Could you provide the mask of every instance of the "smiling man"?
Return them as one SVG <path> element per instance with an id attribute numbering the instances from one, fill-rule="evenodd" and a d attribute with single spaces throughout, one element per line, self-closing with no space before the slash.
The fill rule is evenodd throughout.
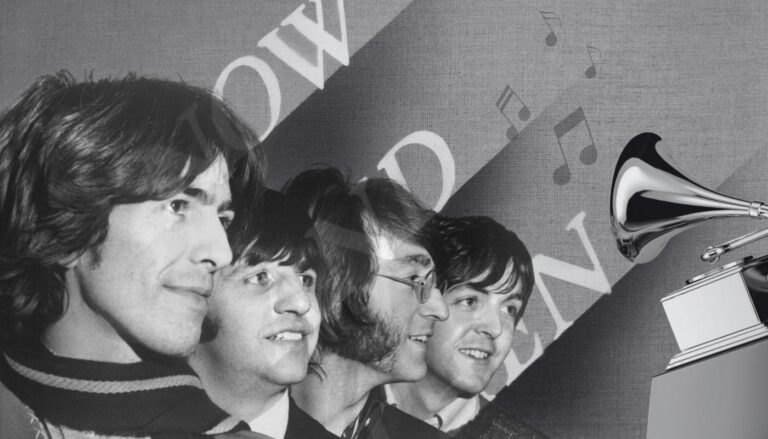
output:
<path id="1" fill-rule="evenodd" d="M 447 310 L 439 291 L 434 288 L 434 269 L 432 259 L 426 246 L 429 240 L 423 227 L 431 215 L 406 191 L 391 180 L 372 179 L 351 186 L 336 169 L 314 169 L 303 172 L 287 185 L 285 193 L 302 201 L 313 219 L 317 238 L 329 270 L 328 280 L 320 283 L 318 298 L 322 316 L 318 353 L 318 373 L 309 374 L 305 380 L 293 388 L 293 395 L 301 407 L 333 433 L 346 439 L 367 438 L 429 438 L 442 436 L 439 431 L 400 411 L 369 397 L 372 390 L 383 383 L 420 380 L 426 372 L 425 358 L 427 341 L 431 335 L 434 322 L 447 318 Z"/>
<path id="2" fill-rule="evenodd" d="M 0 119 L 0 361 L 1 394 L 8 396 L 7 388 L 27 407 L 40 434 L 53 437 L 84 434 L 142 437 L 164 434 L 193 435 L 227 430 L 237 422 L 213 405 L 200 388 L 199 380 L 180 358 L 196 349 L 212 289 L 214 273 L 231 263 L 232 254 L 224 231 L 239 209 L 246 209 L 260 197 L 262 183 L 256 136 L 224 104 L 206 91 L 179 83 L 131 76 L 124 79 L 76 82 L 67 72 L 39 79 Z"/>
<path id="3" fill-rule="evenodd" d="M 467 438 L 516 437 L 543 437 L 535 431 L 480 396 L 511 350 L 515 327 L 523 313 L 533 286 L 533 268 L 530 254 L 515 234 L 488 217 L 465 217 L 456 219 L 437 215 L 429 224 L 436 229 L 443 251 L 438 258 L 438 276 L 450 314 L 447 320 L 435 323 L 433 336 L 428 340 L 426 359 L 428 373 L 423 380 L 412 383 L 401 383 L 385 386 L 385 394 L 387 402 L 445 432 Z M 465 425 L 476 418 L 471 425 Z"/>
<path id="4" fill-rule="evenodd" d="M 323 260 L 316 243 L 308 234 L 312 226 L 306 211 L 297 209 L 280 193 L 268 191 L 257 212 L 239 216 L 229 230 L 235 262 L 218 276 L 209 314 L 204 323 L 202 343 L 189 362 L 201 378 L 205 389 L 215 403 L 229 413 L 248 422 L 251 430 L 276 439 L 330 439 L 335 437 L 300 409 L 289 396 L 287 387 L 304 379 L 318 339 L 320 316 L 315 290 L 319 276 L 325 276 Z"/>

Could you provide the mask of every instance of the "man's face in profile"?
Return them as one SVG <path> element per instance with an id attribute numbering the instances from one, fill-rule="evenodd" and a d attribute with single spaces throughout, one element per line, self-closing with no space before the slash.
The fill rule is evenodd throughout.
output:
<path id="1" fill-rule="evenodd" d="M 295 265 L 283 265 L 282 261 L 270 261 L 254 265 L 240 264 L 224 269 L 217 278 L 215 293 L 211 300 L 211 307 L 206 326 L 213 329 L 212 340 L 201 345 L 210 355 L 235 370 L 248 372 L 250 377 L 281 389 L 302 380 L 306 376 L 308 363 L 317 343 L 320 323 L 320 313 L 315 291 L 317 273 L 311 268 L 303 269 Z"/>
<path id="2" fill-rule="evenodd" d="M 450 312 L 448 319 L 435 324 L 433 337 L 428 341 L 426 359 L 429 370 L 428 375 L 429 379 L 436 379 L 454 388 L 459 396 L 469 396 L 479 393 L 485 389 L 495 371 L 499 368 L 511 349 L 517 314 L 523 303 L 520 294 L 520 282 L 509 292 L 505 292 L 501 289 L 507 284 L 513 265 L 509 265 L 503 277 L 496 283 L 480 291 L 473 288 L 469 283 L 482 281 L 487 274 L 485 273 L 466 283 L 457 285 L 445 292 L 444 297 Z"/>
<path id="3" fill-rule="evenodd" d="M 201 322 L 208 308 L 208 299 L 212 292 L 214 271 L 229 264 L 232 258 L 223 223 L 231 221 L 229 177 L 226 162 L 220 156 L 182 192 L 166 200 L 115 205 L 109 216 L 108 233 L 103 243 L 80 256 L 76 262 L 73 273 L 84 300 L 79 313 L 80 322 L 106 334 L 112 333 L 131 344 L 137 344 L 152 351 L 166 355 L 183 356 L 191 353 L 199 341 Z"/>
<path id="4" fill-rule="evenodd" d="M 433 288 L 428 300 L 421 305 L 411 286 L 380 276 L 375 276 L 370 291 L 369 308 L 380 327 L 385 328 L 388 335 L 390 350 L 383 359 L 374 365 L 379 370 L 392 376 L 394 381 L 415 381 L 423 378 L 426 372 L 425 355 L 427 341 L 432 334 L 432 327 L 435 320 L 444 320 L 447 316 L 447 309 L 439 291 Z M 410 281 L 423 280 L 433 269 L 431 257 L 423 247 L 409 243 L 392 236 L 380 234 L 373 239 L 378 268 L 378 273 Z"/>

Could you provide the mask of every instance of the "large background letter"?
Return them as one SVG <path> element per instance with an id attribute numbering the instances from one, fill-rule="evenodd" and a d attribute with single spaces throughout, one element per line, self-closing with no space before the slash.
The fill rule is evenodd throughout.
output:
<path id="1" fill-rule="evenodd" d="M 249 55 L 238 58 L 229 64 L 222 72 L 217 79 L 214 88 L 214 94 L 223 100 L 224 96 L 224 87 L 232 71 L 239 67 L 244 66 L 252 69 L 257 72 L 262 79 L 266 88 L 269 100 L 270 116 L 270 120 L 266 130 L 258 138 L 263 141 L 275 127 L 279 118 L 281 103 L 281 95 L 279 82 L 274 72 L 268 64 L 262 60 L 254 56 Z"/>
<path id="2" fill-rule="evenodd" d="M 389 177 L 401 184 L 406 188 L 410 190 L 406 182 L 396 158 L 396 153 L 405 146 L 412 144 L 420 144 L 428 148 L 435 153 L 439 161 L 442 172 L 442 187 L 439 199 L 434 207 L 434 211 L 440 211 L 445 205 L 453 191 L 455 183 L 455 164 L 454 159 L 447 144 L 444 139 L 435 133 L 428 131 L 416 131 L 405 137 L 399 142 L 389 151 L 385 155 L 377 165 L 379 170 L 384 169 Z"/>

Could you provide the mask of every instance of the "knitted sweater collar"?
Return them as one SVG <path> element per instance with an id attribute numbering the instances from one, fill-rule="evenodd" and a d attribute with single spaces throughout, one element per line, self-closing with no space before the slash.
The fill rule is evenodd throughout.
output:
<path id="1" fill-rule="evenodd" d="M 142 361 L 137 363 L 123 364 L 74 359 L 55 356 L 39 344 L 26 346 L 5 346 L 0 353 L 0 380 L 41 419 L 47 422 L 81 431 L 94 432 L 99 435 L 111 435 L 133 437 L 192 437 L 203 434 L 215 434 L 233 430 L 248 429 L 246 425 L 229 416 L 210 401 L 202 387 L 200 380 L 183 360 L 174 359 L 163 362 Z"/>

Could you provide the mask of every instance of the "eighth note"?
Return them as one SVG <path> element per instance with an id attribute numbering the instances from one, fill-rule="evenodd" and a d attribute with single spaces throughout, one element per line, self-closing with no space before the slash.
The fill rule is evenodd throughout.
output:
<path id="1" fill-rule="evenodd" d="M 561 140 L 566 134 L 572 130 L 582 122 L 585 124 L 590 141 L 590 144 L 583 148 L 580 154 L 580 160 L 583 164 L 588 165 L 594 164 L 597 159 L 598 152 L 582 107 L 578 108 L 554 126 L 553 130 L 557 139 L 558 145 L 564 160 L 564 164 L 557 168 L 553 174 L 553 180 L 558 185 L 562 185 L 567 184 L 570 180 L 571 174 L 567 159 L 566 158 Z"/>
<path id="2" fill-rule="evenodd" d="M 513 91 L 509 85 L 506 85 L 496 103 L 496 107 L 501 113 L 510 123 L 510 127 L 507 131 L 507 138 L 510 140 L 514 140 L 519 134 L 512 121 L 509 116 L 504 112 L 512 97 L 515 97 L 521 106 L 518 112 L 518 118 L 523 121 L 527 121 L 531 115 L 530 110 L 518 95 Z"/>
<path id="3" fill-rule="evenodd" d="M 539 11 L 546 24 L 549 28 L 550 32 L 545 38 L 545 42 L 547 46 L 552 47 L 557 44 L 557 37 L 552 27 L 549 22 L 550 20 L 555 21 L 562 27 L 562 23 L 558 15 L 552 12 Z"/>
<path id="4" fill-rule="evenodd" d="M 601 52 L 598 48 L 588 45 L 586 45 L 589 57 L 591 62 L 591 66 L 586 69 L 585 74 L 586 78 L 592 78 L 596 76 L 596 68 L 594 60 L 591 55 L 592 50 L 597 51 L 599 56 L 601 57 Z"/>

